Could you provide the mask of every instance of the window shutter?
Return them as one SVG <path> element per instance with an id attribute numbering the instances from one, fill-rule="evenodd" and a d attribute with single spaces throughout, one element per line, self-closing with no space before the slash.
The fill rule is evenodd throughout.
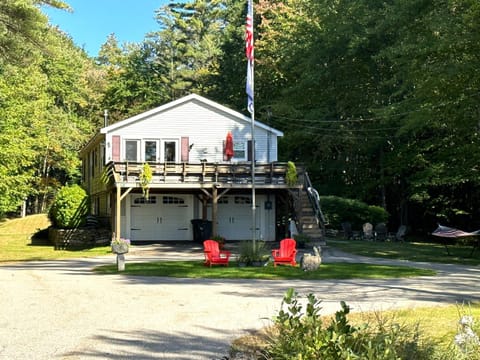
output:
<path id="1" fill-rule="evenodd" d="M 189 144 L 189 137 L 181 137 L 181 161 L 184 162 L 188 162 L 189 160 L 189 149 L 190 151 Z"/>
<path id="2" fill-rule="evenodd" d="M 227 156 L 226 155 L 226 142 L 224 139 L 223 141 L 222 151 L 223 155 L 223 161 L 227 161 L 229 160 Z"/>
<path id="3" fill-rule="evenodd" d="M 120 160 L 120 136 L 116 135 L 112 136 L 112 160 L 116 162 L 119 162 Z"/>
<path id="4" fill-rule="evenodd" d="M 248 161 L 252 161 L 252 140 L 248 140 L 247 145 L 247 159 Z"/>

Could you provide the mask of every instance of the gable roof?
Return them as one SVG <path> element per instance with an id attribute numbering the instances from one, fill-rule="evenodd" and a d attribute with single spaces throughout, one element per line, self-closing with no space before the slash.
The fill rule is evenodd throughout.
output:
<path id="1" fill-rule="evenodd" d="M 100 129 L 100 133 L 105 134 L 109 132 L 142 120 L 152 116 L 169 110 L 189 102 L 196 102 L 201 103 L 218 111 L 218 112 L 222 112 L 237 119 L 242 122 L 251 123 L 251 118 L 208 99 L 196 94 L 191 94 L 181 98 L 170 102 L 153 109 L 147 111 Z M 255 126 L 261 128 L 274 134 L 279 137 L 283 136 L 283 132 L 258 121 L 255 121 Z"/>

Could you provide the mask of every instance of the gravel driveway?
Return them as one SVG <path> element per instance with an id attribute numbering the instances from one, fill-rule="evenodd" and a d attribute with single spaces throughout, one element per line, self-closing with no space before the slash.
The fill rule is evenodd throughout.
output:
<path id="1" fill-rule="evenodd" d="M 480 267 L 466 267 L 447 265 L 412 264 L 439 270 L 438 276 L 407 279 L 367 280 L 297 281 L 183 279 L 146 277 L 131 277 L 120 275 L 95 275 L 90 270 L 97 265 L 115 262 L 115 255 L 92 259 L 17 263 L 0 265 L 0 359 L 220 359 L 228 354 L 229 342 L 249 331 L 269 324 L 270 319 L 279 309 L 283 294 L 291 286 L 301 294 L 314 293 L 322 300 L 323 313 L 331 313 L 340 308 L 339 302 L 343 300 L 355 310 L 384 309 L 422 305 L 442 305 L 465 301 L 480 300 Z M 196 245 L 184 245 L 177 247 L 156 245 L 136 248 L 126 256 L 127 262 L 141 260 L 191 258 L 202 258 L 201 248 Z M 328 249 L 324 253 L 324 261 L 361 261 L 391 263 L 386 261 L 355 257 Z M 413 263 L 400 262 L 409 266 Z"/>

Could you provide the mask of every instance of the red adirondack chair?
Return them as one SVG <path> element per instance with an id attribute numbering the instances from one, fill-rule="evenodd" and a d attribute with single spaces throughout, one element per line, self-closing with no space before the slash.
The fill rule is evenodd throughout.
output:
<path id="1" fill-rule="evenodd" d="M 295 259 L 297 251 L 296 248 L 296 240 L 289 238 L 287 238 L 280 241 L 280 249 L 272 249 L 272 255 L 274 259 L 274 266 L 276 267 L 277 264 L 289 264 L 293 266 L 297 265 Z"/>
<path id="2" fill-rule="evenodd" d="M 223 265 L 228 266 L 229 259 L 231 255 L 231 251 L 221 250 L 219 249 L 219 245 L 217 241 L 211 240 L 205 240 L 203 243 L 204 247 L 204 251 L 205 261 L 204 265 L 206 266 L 219 265 Z"/>

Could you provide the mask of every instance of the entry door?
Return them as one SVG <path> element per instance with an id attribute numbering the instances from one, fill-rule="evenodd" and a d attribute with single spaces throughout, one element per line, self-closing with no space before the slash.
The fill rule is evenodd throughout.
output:
<path id="1" fill-rule="evenodd" d="M 161 158 L 163 162 L 172 162 L 176 163 L 179 162 L 179 141 L 176 139 L 166 139 L 161 141 Z"/>

